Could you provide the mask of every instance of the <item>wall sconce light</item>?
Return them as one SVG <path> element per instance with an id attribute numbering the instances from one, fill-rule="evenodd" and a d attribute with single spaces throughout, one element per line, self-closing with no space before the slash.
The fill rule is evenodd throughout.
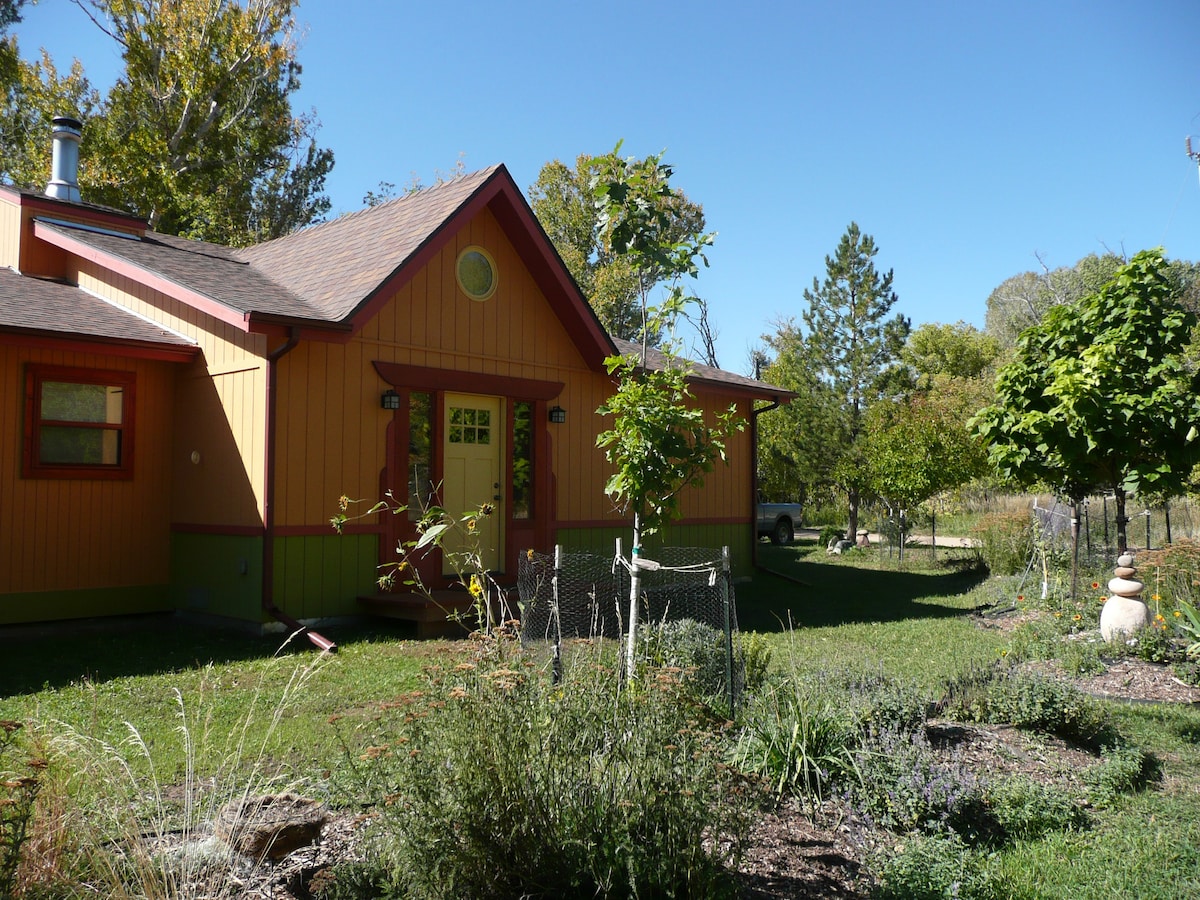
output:
<path id="1" fill-rule="evenodd" d="M 549 410 L 549 422 L 556 424 L 561 424 L 566 422 L 566 411 L 561 407 L 556 405 Z"/>
<path id="2" fill-rule="evenodd" d="M 381 395 L 381 408 L 387 410 L 396 410 L 400 408 L 401 398 L 399 394 L 394 390 L 390 388 Z"/>

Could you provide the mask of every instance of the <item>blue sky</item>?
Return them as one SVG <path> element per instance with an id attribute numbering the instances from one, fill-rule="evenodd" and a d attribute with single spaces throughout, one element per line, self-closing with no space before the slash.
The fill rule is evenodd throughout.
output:
<path id="1" fill-rule="evenodd" d="M 964 321 L 983 327 L 987 295 L 1005 278 L 1045 263 L 1055 268 L 1107 247 L 1128 253 L 1162 244 L 1170 257 L 1200 260 L 1200 177 L 1184 151 L 1185 135 L 1200 136 L 1200 4 L 1190 0 L 1059 2 L 795 2 L 559 2 L 415 4 L 353 0 L 307 0 L 296 12 L 308 30 L 298 56 L 304 70 L 295 108 L 314 108 L 322 123 L 320 142 L 334 151 L 337 165 L 327 184 L 336 214 L 361 208 L 363 195 L 383 180 L 404 186 L 414 173 L 427 183 L 461 159 L 469 171 L 503 161 L 524 190 L 547 160 L 608 151 L 622 138 L 627 156 L 665 151 L 679 187 L 702 206 L 717 239 L 695 289 L 710 301 L 722 366 L 746 372 L 748 351 L 779 317 L 801 316 L 803 296 L 852 219 L 877 240 L 877 266 L 895 271 L 896 309 L 919 323 Z M 111 43 L 68 0 L 41 0 L 15 29 L 25 57 L 46 46 L 61 69 L 77 56 L 94 82 L 105 87 L 118 71 L 119 57 Z"/>

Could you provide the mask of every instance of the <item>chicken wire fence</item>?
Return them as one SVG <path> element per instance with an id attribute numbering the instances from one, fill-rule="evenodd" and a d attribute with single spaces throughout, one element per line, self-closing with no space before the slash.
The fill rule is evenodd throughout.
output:
<path id="1" fill-rule="evenodd" d="M 735 708 L 744 688 L 745 666 L 735 635 L 737 631 L 736 606 L 727 547 L 717 554 L 710 548 L 665 547 L 655 551 L 656 570 L 641 569 L 636 648 L 637 662 L 648 665 L 678 667 L 697 680 L 706 693 L 723 697 Z M 620 638 L 628 633 L 630 583 L 629 560 L 621 556 L 619 543 L 613 557 L 584 552 L 567 552 L 557 546 L 553 555 L 531 551 L 520 554 L 518 589 L 521 605 L 521 640 L 527 644 L 539 642 L 551 645 L 556 656 L 569 652 L 571 639 Z"/>

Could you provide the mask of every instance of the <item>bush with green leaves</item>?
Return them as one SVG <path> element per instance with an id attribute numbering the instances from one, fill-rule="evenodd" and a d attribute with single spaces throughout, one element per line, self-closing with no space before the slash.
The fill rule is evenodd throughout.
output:
<path id="1" fill-rule="evenodd" d="M 1096 750 L 1114 738 L 1113 728 L 1102 706 L 1069 683 L 1054 678 L 1009 670 L 986 670 L 966 674 L 948 688 L 942 707 L 945 714 L 958 720 L 1012 725 L 1024 729 L 1055 735 L 1078 746 Z"/>
<path id="2" fill-rule="evenodd" d="M 1028 511 L 991 513 L 982 517 L 972 531 L 985 564 L 993 575 L 1020 575 L 1027 566 L 1034 549 L 1034 523 Z"/>
<path id="3" fill-rule="evenodd" d="M 744 670 L 744 686 L 747 694 L 757 694 L 767 682 L 772 659 L 772 646 L 770 640 L 762 633 L 750 631 L 751 632 L 739 632 L 737 639 L 737 646 Z"/>
<path id="4" fill-rule="evenodd" d="M 1033 840 L 1051 832 L 1083 829 L 1087 824 L 1086 815 L 1071 796 L 1059 788 L 1043 784 L 1024 777 L 1014 777 L 992 784 L 986 792 L 986 801 L 991 814 L 1003 836 L 1010 840 Z"/>
<path id="5" fill-rule="evenodd" d="M 963 889 L 978 878 L 979 866 L 970 850 L 955 833 L 930 835 L 911 834 L 876 863 L 879 884 L 872 895 L 880 900 L 944 900 L 975 895 Z"/>
<path id="6" fill-rule="evenodd" d="M 1084 771 L 1083 780 L 1090 790 L 1090 798 L 1094 804 L 1101 807 L 1110 805 L 1120 796 L 1138 791 L 1161 778 L 1161 768 L 1158 759 L 1138 748 L 1124 744 L 1111 744 L 1102 748 L 1100 761 Z"/>
<path id="7" fill-rule="evenodd" d="M 406 898 L 721 896 L 732 891 L 725 869 L 740 854 L 750 801 L 730 770 L 719 763 L 729 753 L 723 735 L 669 672 L 648 672 L 631 685 L 620 678 L 613 659 L 573 652 L 558 684 L 543 663 L 501 642 L 501 650 L 431 672 L 428 688 L 397 700 L 382 718 L 346 740 L 358 749 L 348 758 L 351 796 L 367 803 L 381 799 L 373 840 L 379 878 L 403 887 Z M 356 870 L 356 881 L 372 880 Z"/>
<path id="8" fill-rule="evenodd" d="M 923 731 L 913 732 L 886 729 L 871 732 L 856 754 L 861 783 L 849 794 L 854 804 L 869 821 L 895 833 L 952 831 L 973 843 L 989 838 L 993 827 L 984 802 L 985 783 L 959 759 L 943 759 L 935 752 Z"/>

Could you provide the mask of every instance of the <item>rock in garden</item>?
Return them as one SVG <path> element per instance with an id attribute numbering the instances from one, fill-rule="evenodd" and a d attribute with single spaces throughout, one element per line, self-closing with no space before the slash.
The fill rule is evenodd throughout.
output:
<path id="1" fill-rule="evenodd" d="M 257 860 L 279 860 L 298 849 L 316 842 L 328 817 L 328 809 L 324 803 L 291 793 L 237 799 L 225 804 L 219 811 L 215 825 L 215 833 L 237 852 Z"/>
<path id="2" fill-rule="evenodd" d="M 1104 605 L 1100 618 L 1100 632 L 1106 642 L 1122 637 L 1126 638 L 1133 637 L 1149 624 L 1148 606 L 1143 601 L 1115 595 L 1110 597 Z"/>

